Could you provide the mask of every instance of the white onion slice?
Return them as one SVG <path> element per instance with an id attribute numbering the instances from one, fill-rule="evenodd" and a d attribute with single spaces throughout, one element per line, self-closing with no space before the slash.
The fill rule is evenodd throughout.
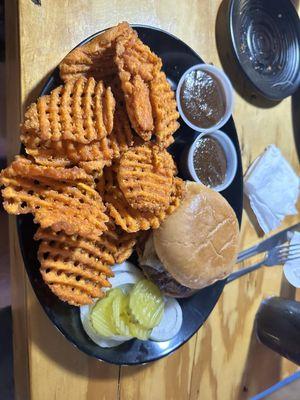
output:
<path id="1" fill-rule="evenodd" d="M 124 272 L 114 271 L 115 275 L 114 277 L 108 279 L 112 286 L 112 289 L 123 285 L 130 284 L 134 284 L 138 282 L 139 280 L 143 279 L 143 275 L 140 271 Z"/>
<path id="2" fill-rule="evenodd" d="M 120 264 L 116 264 L 111 267 L 111 268 L 114 273 L 119 272 L 138 273 L 142 274 L 141 270 L 132 263 L 127 261 L 124 262 Z"/>

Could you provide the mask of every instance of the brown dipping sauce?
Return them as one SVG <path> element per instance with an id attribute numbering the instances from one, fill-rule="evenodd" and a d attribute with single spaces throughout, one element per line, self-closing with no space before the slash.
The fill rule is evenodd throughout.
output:
<path id="1" fill-rule="evenodd" d="M 182 110 L 188 120 L 192 123 L 200 128 L 208 128 L 214 125 L 220 121 L 224 115 L 226 110 L 225 103 L 225 96 L 222 88 L 217 78 L 207 72 L 199 70 L 194 70 L 187 74 L 180 91 L 180 98 Z"/>
<path id="2" fill-rule="evenodd" d="M 217 140 L 209 136 L 205 137 L 198 140 L 193 156 L 193 164 L 197 175 L 201 182 L 207 186 L 212 187 L 218 186 L 224 182 L 226 176 L 227 164 L 226 156 L 223 149 Z"/>

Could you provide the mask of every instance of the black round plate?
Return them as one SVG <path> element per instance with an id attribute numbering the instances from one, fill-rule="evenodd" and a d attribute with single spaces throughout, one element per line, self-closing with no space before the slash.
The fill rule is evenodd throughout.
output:
<path id="1" fill-rule="evenodd" d="M 300 24 L 298 15 L 293 5 L 290 0 L 231 0 L 229 8 L 229 19 L 230 33 L 235 55 L 241 68 L 254 86 L 263 96 L 271 100 L 279 101 L 295 92 L 300 84 Z"/>
<path id="2" fill-rule="evenodd" d="M 79 314 L 79 309 L 61 301 L 52 293 L 44 283 L 39 272 L 39 264 L 37 258 L 37 252 L 38 244 L 33 239 L 36 228 L 30 215 L 17 217 L 18 231 L 21 249 L 27 273 L 33 288 L 38 299 L 48 316 L 53 323 L 66 338 L 82 351 L 89 355 L 114 364 L 125 365 L 141 364 L 156 360 L 169 354 L 186 342 L 201 326 L 213 309 L 223 289 L 226 281 L 220 281 L 215 284 L 200 291 L 191 298 L 180 300 L 183 313 L 183 322 L 181 330 L 172 340 L 160 343 L 149 341 L 132 340 L 114 348 L 102 348 L 93 343 L 86 334 L 82 327 Z M 195 64 L 204 62 L 191 48 L 175 37 L 161 30 L 142 26 L 135 26 L 141 39 L 157 54 L 163 59 L 163 68 L 171 82 L 175 86 L 186 69 Z M 232 206 L 240 223 L 242 214 L 242 167 L 238 139 L 232 117 L 223 129 L 233 141 L 238 155 L 238 169 L 237 174 L 232 184 L 223 194 Z M 176 140 L 170 150 L 179 165 L 178 161 L 184 146 L 192 140 L 194 133 L 181 120 L 181 127 L 176 135 Z M 61 83 L 58 69 L 54 70 L 40 95 L 47 94 Z M 101 32 L 99 32 L 81 43 L 85 43 Z M 134 254 L 130 260 L 136 262 Z"/>

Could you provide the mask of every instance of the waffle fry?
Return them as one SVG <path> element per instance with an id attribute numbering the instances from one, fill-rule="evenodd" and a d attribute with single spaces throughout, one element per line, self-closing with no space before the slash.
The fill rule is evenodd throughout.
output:
<path id="1" fill-rule="evenodd" d="M 68 251 L 72 252 L 71 258 L 75 262 L 79 262 L 89 266 L 91 262 L 97 262 L 98 268 L 104 274 L 109 277 L 113 275 L 109 266 L 125 261 L 131 254 L 137 238 L 136 233 L 128 233 L 123 231 L 114 224 L 111 219 L 107 224 L 107 230 L 95 240 L 89 240 L 75 234 L 70 236 L 61 231 L 60 232 L 56 232 L 49 228 L 47 229 L 38 229 L 35 235 L 35 240 L 44 240 L 54 248 L 63 249 L 61 253 L 62 257 L 68 257 Z"/>
<path id="2" fill-rule="evenodd" d="M 109 146 L 112 151 L 112 155 L 113 159 L 117 159 L 130 147 L 134 144 L 134 138 L 128 117 L 126 111 L 122 105 L 117 104 L 114 121 L 114 127 L 112 132 L 109 137 Z"/>
<path id="3" fill-rule="evenodd" d="M 63 81 L 67 81 L 73 79 L 83 76 L 88 77 L 93 77 L 97 80 L 102 80 L 117 73 L 117 69 L 113 59 L 114 57 L 116 41 L 121 37 L 128 37 L 136 35 L 127 22 L 123 22 L 112 28 L 98 35 L 88 43 L 73 50 L 63 59 L 59 66 L 60 70 L 60 76 Z"/>
<path id="4" fill-rule="evenodd" d="M 117 263 L 121 263 L 128 259 L 132 253 L 134 247 L 138 236 L 136 233 L 128 233 L 124 231 L 114 224 L 112 220 L 107 223 L 108 229 L 99 239 L 99 244 L 101 243 L 104 253 L 108 254 L 112 256 L 114 261 L 113 264 Z"/>
<path id="5" fill-rule="evenodd" d="M 49 229 L 46 230 L 39 228 L 35 236 L 35 240 L 41 240 L 38 252 L 38 258 L 40 262 L 40 272 L 45 282 L 49 287 L 61 300 L 66 301 L 70 304 L 79 306 L 92 303 L 93 298 L 103 297 L 102 287 L 111 287 L 106 277 L 113 275 L 111 269 L 100 261 L 97 255 L 98 248 L 93 242 L 82 239 L 78 239 L 77 235 L 70 236 L 61 232 L 56 233 Z"/>
<path id="6" fill-rule="evenodd" d="M 19 158 L 7 168 L 1 172 L 0 179 L 0 183 L 6 187 L 1 191 L 4 199 L 3 206 L 8 213 L 16 215 L 30 213 L 34 215 L 34 221 L 40 224 L 42 228 L 50 227 L 55 231 L 63 230 L 68 234 L 78 233 L 84 237 L 92 239 L 98 237 L 107 229 L 106 224 L 108 218 L 105 214 L 105 208 L 101 198 L 97 192 L 89 185 L 82 182 L 60 180 L 48 178 L 45 173 L 41 176 L 32 178 L 30 174 L 30 169 L 24 170 L 16 168 L 19 163 Z M 65 168 L 66 177 L 70 172 Z M 61 171 L 59 177 L 63 176 L 64 171 Z"/>
<path id="7" fill-rule="evenodd" d="M 61 300 L 66 301 L 70 304 L 79 306 L 85 304 L 91 304 L 93 298 L 103 297 L 102 287 L 111 287 L 107 277 L 114 276 L 109 266 L 118 263 L 125 261 L 131 254 L 136 241 L 136 235 L 123 232 L 110 221 L 108 224 L 108 230 L 96 240 L 89 240 L 77 235 L 68 235 L 61 231 L 57 233 L 51 229 L 45 229 L 39 228 L 35 235 L 35 240 L 41 240 L 38 252 L 38 258 L 40 262 L 40 271 L 45 282 L 49 287 Z"/>
<path id="8" fill-rule="evenodd" d="M 105 137 L 100 140 L 85 144 L 68 141 L 59 141 L 55 142 L 50 140 L 43 142 L 39 137 L 35 137 L 32 135 L 21 135 L 21 139 L 25 146 L 26 153 L 34 158 L 35 162 L 41 165 L 56 167 L 64 167 L 77 165 L 84 169 L 86 172 L 90 173 L 93 171 L 101 172 L 105 165 L 110 165 L 113 157 L 113 151 L 110 146 L 108 137 Z"/>
<path id="9" fill-rule="evenodd" d="M 96 189 L 98 192 L 102 197 L 107 193 L 114 190 L 117 185 L 118 185 L 116 173 L 116 165 L 114 165 L 110 167 L 105 167 L 102 174 L 98 179 L 97 177 Z"/>
<path id="10" fill-rule="evenodd" d="M 172 214 L 177 208 L 180 204 L 182 199 L 183 199 L 185 192 L 185 186 L 184 181 L 180 178 L 179 177 L 175 177 L 173 181 L 173 184 L 171 192 L 170 201 L 169 205 L 166 210 L 160 213 L 160 218 L 165 220 L 166 216 L 167 216 Z"/>
<path id="11" fill-rule="evenodd" d="M 147 212 L 142 212 L 131 207 L 130 207 L 119 188 L 115 188 L 104 195 L 104 197 L 109 215 L 114 220 L 115 224 L 120 226 L 125 232 L 135 232 L 147 230 L 151 228 L 153 229 L 157 229 L 167 216 L 172 214 L 178 208 L 184 192 L 184 186 L 183 181 L 179 178 L 175 178 L 170 198 L 170 203 L 166 210 L 163 210 L 155 213 Z"/>
<path id="12" fill-rule="evenodd" d="M 51 140 L 53 142 L 65 140 L 86 144 L 96 140 L 99 140 L 111 133 L 113 126 L 113 118 L 115 106 L 115 101 L 110 88 L 105 88 L 102 81 L 96 83 L 93 78 L 86 79 L 82 77 L 75 81 L 68 82 L 64 85 L 60 86 L 55 89 L 48 95 L 41 96 L 38 100 L 29 107 L 25 114 L 25 120 L 21 127 L 22 136 L 32 135 L 39 138 L 43 141 Z"/>
<path id="13" fill-rule="evenodd" d="M 30 160 L 22 156 L 16 156 L 14 161 L 9 168 L 11 169 L 10 176 L 20 176 L 29 177 L 33 179 L 46 178 L 52 179 L 57 181 L 70 182 L 86 182 L 93 186 L 93 178 L 83 170 L 75 166 L 75 167 L 66 169 L 66 168 L 47 167 L 35 164 Z"/>
<path id="14" fill-rule="evenodd" d="M 151 228 L 155 229 L 159 227 L 160 223 L 159 218 L 155 214 L 148 212 L 142 212 L 138 210 L 132 208 L 127 202 L 123 194 L 119 188 L 115 186 L 115 188 L 104 195 L 104 199 L 106 203 L 107 209 L 110 216 L 112 218 L 116 225 L 120 226 L 123 230 L 130 233 L 137 232 L 141 230 L 147 230 Z"/>
<path id="15" fill-rule="evenodd" d="M 121 39 L 117 42 L 115 62 L 117 64 L 123 92 L 125 97 L 126 106 L 129 118 L 134 129 L 144 141 L 150 140 L 154 129 L 154 125 L 150 98 L 149 83 L 156 75 L 160 70 L 162 64 L 160 58 L 151 52 L 150 48 L 142 43 L 135 35 L 129 39 Z"/>
<path id="16" fill-rule="evenodd" d="M 118 180 L 119 186 L 130 206 L 141 211 L 148 211 L 153 212 L 166 209 L 169 203 L 173 180 L 173 175 L 176 168 L 173 160 L 170 154 L 166 150 L 162 150 L 157 146 L 149 143 L 141 146 L 133 147 L 123 154 L 120 160 L 118 172 Z"/>
<path id="17" fill-rule="evenodd" d="M 166 148 L 167 147 L 174 142 L 173 134 L 180 126 L 178 122 L 179 114 L 176 108 L 176 102 L 174 94 L 167 80 L 166 75 L 160 71 L 150 83 L 150 98 L 152 109 L 155 129 L 154 130 L 157 143 L 161 146 Z"/>

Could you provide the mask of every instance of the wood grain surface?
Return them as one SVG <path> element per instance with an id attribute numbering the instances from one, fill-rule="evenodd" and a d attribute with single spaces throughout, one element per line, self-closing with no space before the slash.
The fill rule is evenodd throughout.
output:
<path id="1" fill-rule="evenodd" d="M 226 287 L 216 307 L 202 329 L 185 345 L 171 356 L 150 365 L 135 367 L 118 367 L 99 362 L 84 355 L 65 340 L 51 324 L 39 305 L 25 275 L 15 230 L 15 222 L 12 218 L 10 229 L 11 265 L 13 288 L 13 315 L 16 399 L 49 400 L 55 399 L 90 400 L 118 399 L 127 400 L 158 400 L 162 399 L 191 400 L 241 400 L 259 392 L 296 370 L 296 366 L 259 344 L 253 332 L 253 321 L 260 302 L 263 298 L 281 293 L 287 297 L 295 298 L 295 292 L 282 278 L 281 268 L 263 269 L 232 283 Z M 6 0 L 7 71 L 7 108 L 9 140 L 9 155 L 15 154 L 19 149 L 18 125 L 25 106 L 35 99 L 48 75 L 68 51 L 85 38 L 95 32 L 123 20 L 160 27 L 179 37 L 199 53 L 204 60 L 224 67 L 232 79 L 236 90 L 234 117 L 241 146 L 244 170 L 270 143 L 276 144 L 298 172 L 300 171 L 293 136 L 291 98 L 276 105 L 261 101 L 248 87 L 240 73 L 230 60 L 224 34 L 226 5 L 219 0 L 189 0 L 178 2 L 171 0 L 133 0 L 129 2 L 117 0 L 41 0 L 41 6 L 30 0 Z M 244 211 L 241 235 L 241 249 L 248 247 L 259 240 L 256 231 L 249 222 L 248 215 Z M 286 218 L 284 226 L 299 221 L 299 216 Z M 222 55 L 222 65 L 218 55 Z"/>

